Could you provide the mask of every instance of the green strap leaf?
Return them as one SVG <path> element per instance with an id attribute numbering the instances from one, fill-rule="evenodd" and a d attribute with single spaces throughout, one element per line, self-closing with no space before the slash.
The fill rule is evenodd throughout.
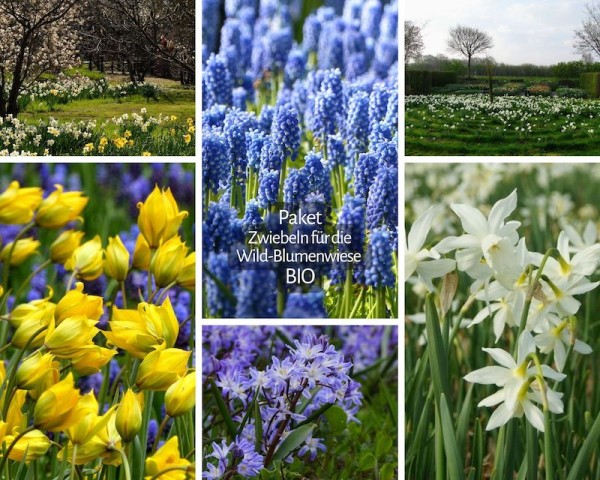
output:
<path id="1" fill-rule="evenodd" d="M 209 383 L 218 408 L 225 422 L 228 431 L 232 439 L 236 439 L 237 433 L 235 426 L 228 409 L 224 402 L 220 391 L 215 382 L 213 378 L 209 378 Z"/>
<path id="2" fill-rule="evenodd" d="M 283 442 L 279 446 L 272 458 L 270 462 L 271 464 L 275 461 L 283 461 L 290 453 L 301 445 L 313 432 L 317 425 L 313 423 L 314 424 L 305 425 L 290 432 Z"/>
<path id="3" fill-rule="evenodd" d="M 590 460 L 594 452 L 600 441 L 600 412 L 596 418 L 578 454 L 568 475 L 567 480 L 576 480 L 584 478 L 590 467 Z"/>
<path id="4" fill-rule="evenodd" d="M 448 364 L 445 346 L 442 338 L 439 319 L 433 295 L 429 293 L 426 298 L 426 326 L 429 356 L 429 364 L 437 402 L 439 403 L 441 395 L 444 394 L 448 400 L 450 396 L 450 390 L 448 374 Z"/>
<path id="5" fill-rule="evenodd" d="M 454 480 L 464 479 L 464 472 L 463 461 L 459 451 L 453 426 L 451 415 L 447 404 L 445 395 L 442 393 L 440 400 L 440 414 L 442 427 L 444 448 L 447 462 L 447 470 L 450 478 Z"/>

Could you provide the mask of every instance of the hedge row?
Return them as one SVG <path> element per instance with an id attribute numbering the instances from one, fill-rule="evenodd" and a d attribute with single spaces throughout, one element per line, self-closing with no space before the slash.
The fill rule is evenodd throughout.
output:
<path id="1" fill-rule="evenodd" d="M 406 93 L 411 95 L 426 94 L 430 93 L 432 87 L 442 87 L 446 85 L 456 83 L 458 76 L 456 72 L 440 71 L 412 70 L 405 70 L 405 87 Z"/>
<path id="2" fill-rule="evenodd" d="M 588 72 L 580 74 L 580 80 L 581 88 L 587 92 L 590 97 L 595 98 L 600 98 L 600 72 Z"/>

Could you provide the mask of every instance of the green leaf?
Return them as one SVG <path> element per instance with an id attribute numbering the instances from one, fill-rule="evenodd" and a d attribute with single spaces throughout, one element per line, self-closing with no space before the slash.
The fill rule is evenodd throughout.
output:
<path id="1" fill-rule="evenodd" d="M 371 470 L 374 468 L 375 462 L 376 460 L 374 454 L 370 452 L 363 452 L 360 459 L 358 469 L 360 471 L 364 471 Z"/>
<path id="2" fill-rule="evenodd" d="M 301 445 L 312 433 L 316 426 L 314 423 L 299 427 L 291 431 L 279 446 L 272 458 L 271 463 L 275 461 L 283 461 L 290 453 Z"/>
<path id="3" fill-rule="evenodd" d="M 584 478 L 590 467 L 590 460 L 594 452 L 600 441 L 600 412 L 596 418 L 570 470 L 567 480 L 576 480 Z"/>
<path id="4" fill-rule="evenodd" d="M 459 452 L 452 420 L 444 394 L 442 394 L 440 400 L 440 413 L 443 435 L 444 448 L 447 461 L 447 468 L 450 479 L 457 480 L 464 479 L 464 470 L 462 458 Z"/>
<path id="5" fill-rule="evenodd" d="M 311 423 L 314 421 L 325 412 L 330 408 L 336 404 L 333 403 L 326 403 L 314 412 L 305 420 L 297 424 L 295 428 Z"/>
<path id="6" fill-rule="evenodd" d="M 209 383 L 219 410 L 225 422 L 228 431 L 232 439 L 235 439 L 237 432 L 234 424 L 228 409 L 224 402 L 220 391 L 215 382 L 213 378 L 209 378 Z"/>
<path id="7" fill-rule="evenodd" d="M 472 465 L 476 470 L 476 474 L 475 478 L 479 480 L 483 479 L 483 458 L 484 446 L 482 428 L 479 418 L 477 418 L 475 422 L 475 431 L 473 445 L 473 458 Z"/>
<path id="8" fill-rule="evenodd" d="M 347 414 L 339 405 L 334 405 L 327 409 L 324 414 L 329 424 L 332 433 L 339 433 L 345 430 L 347 425 Z"/>
<path id="9" fill-rule="evenodd" d="M 472 393 L 474 384 L 470 384 L 467 391 L 467 394 L 463 402 L 456 426 L 456 437 L 458 446 L 460 451 L 465 451 L 466 441 L 468 429 L 469 429 L 473 403 L 472 400 Z"/>
<path id="10" fill-rule="evenodd" d="M 428 345 L 430 369 L 435 392 L 436 399 L 438 403 L 442 394 L 448 399 L 450 395 L 450 390 L 448 372 L 448 364 L 446 350 L 442 338 L 439 319 L 433 295 L 429 293 L 426 298 L 426 328 Z"/>
<path id="11" fill-rule="evenodd" d="M 377 459 L 382 459 L 388 452 L 392 448 L 393 442 L 389 435 L 380 432 L 376 441 L 375 451 L 375 455 Z"/>
<path id="12" fill-rule="evenodd" d="M 255 427 L 255 450 L 260 453 L 261 449 L 263 430 L 262 419 L 260 413 L 260 407 L 259 402 L 255 400 L 258 396 L 258 388 L 257 390 L 254 403 Z"/>
<path id="13" fill-rule="evenodd" d="M 384 464 L 381 468 L 379 472 L 379 479 L 382 480 L 393 480 L 395 477 L 395 469 L 393 465 L 388 463 L 389 464 Z"/>

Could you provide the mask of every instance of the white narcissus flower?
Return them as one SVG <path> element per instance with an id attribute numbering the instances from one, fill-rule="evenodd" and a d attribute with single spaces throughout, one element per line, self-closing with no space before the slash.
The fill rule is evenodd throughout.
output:
<path id="1" fill-rule="evenodd" d="M 528 420 L 539 430 L 543 431 L 543 417 L 537 407 L 533 405 L 532 400 L 539 403 L 541 399 L 537 390 L 538 386 L 536 382 L 531 383 L 530 378 L 538 374 L 537 368 L 528 357 L 531 353 L 535 353 L 535 342 L 530 332 L 525 331 L 519 336 L 516 362 L 511 355 L 502 349 L 494 348 L 483 348 L 500 366 L 489 366 L 473 371 L 464 377 L 466 381 L 483 384 L 494 384 L 502 389 L 481 401 L 478 406 L 492 406 L 500 404 L 491 416 L 486 429 L 491 430 L 504 424 L 513 417 L 521 417 L 524 413 Z M 546 386 L 550 410 L 556 413 L 562 413 L 561 394 L 553 391 Z M 562 380 L 567 376 L 557 372 L 547 365 L 541 365 L 543 377 L 558 381 Z M 540 416 L 542 420 L 540 425 Z"/>
<path id="2" fill-rule="evenodd" d="M 581 236 L 573 226 L 565 224 L 563 228 L 570 241 L 571 245 L 570 250 L 573 252 L 577 252 L 595 244 L 598 238 L 598 232 L 595 223 L 590 220 L 587 223 Z"/>
<path id="3" fill-rule="evenodd" d="M 413 224 L 406 238 L 405 261 L 405 283 L 415 271 L 430 291 L 434 290 L 432 279 L 441 277 L 454 269 L 456 264 L 454 260 L 440 258 L 440 254 L 434 249 L 429 249 L 423 248 L 430 230 L 435 213 L 433 207 L 429 207 Z"/>

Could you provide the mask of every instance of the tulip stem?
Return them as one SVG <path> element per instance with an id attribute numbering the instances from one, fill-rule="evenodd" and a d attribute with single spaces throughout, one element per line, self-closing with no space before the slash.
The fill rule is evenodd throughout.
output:
<path id="1" fill-rule="evenodd" d="M 156 452 L 159 440 L 161 436 L 163 431 L 166 427 L 166 425 L 171 417 L 167 414 L 166 414 L 160 425 L 158 429 L 152 449 L 152 455 Z"/>
<path id="2" fill-rule="evenodd" d="M 126 309 L 127 309 L 127 299 L 126 295 L 125 282 L 123 281 L 121 282 L 120 283 L 121 292 L 122 296 L 123 308 Z"/>
<path id="3" fill-rule="evenodd" d="M 72 289 L 72 285 L 78 270 L 74 269 L 70 277 L 69 278 L 66 289 L 68 291 Z"/>
<path id="4" fill-rule="evenodd" d="M 75 467 L 77 455 L 77 444 L 73 444 L 73 449 L 71 465 L 70 478 L 71 480 L 75 479 Z"/>
<path id="5" fill-rule="evenodd" d="M 131 480 L 131 475 L 129 463 L 126 455 L 123 449 L 115 449 L 120 455 L 122 459 L 125 475 L 126 480 Z"/>
<path id="6" fill-rule="evenodd" d="M 22 432 L 17 435 L 8 447 L 4 455 L 0 464 L 0 472 L 2 471 L 9 456 L 12 450 L 21 438 L 22 438 L 28 433 L 34 430 L 34 426 L 30 426 Z"/>

